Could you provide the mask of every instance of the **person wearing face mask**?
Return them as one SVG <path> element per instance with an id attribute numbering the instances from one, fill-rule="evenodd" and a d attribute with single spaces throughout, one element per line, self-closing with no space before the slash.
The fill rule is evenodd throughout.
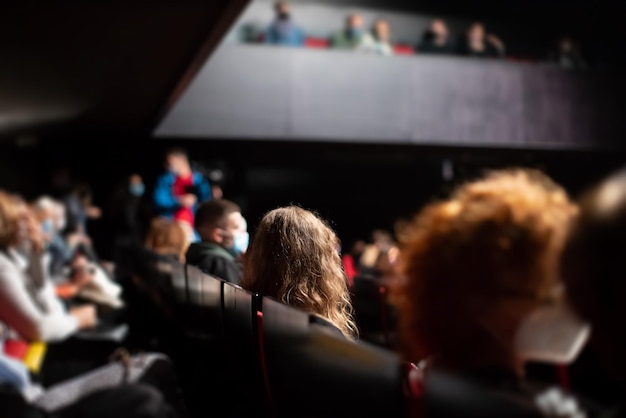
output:
<path id="1" fill-rule="evenodd" d="M 424 33 L 421 41 L 417 47 L 417 50 L 422 53 L 441 54 L 453 54 L 455 50 L 455 46 L 450 38 L 447 26 L 442 19 L 434 19 L 431 23 L 429 27 Z"/>
<path id="2" fill-rule="evenodd" d="M 93 327 L 96 323 L 96 312 L 93 305 L 83 305 L 67 311 L 56 296 L 50 279 L 44 268 L 44 239 L 41 232 L 41 226 L 26 204 L 16 196 L 0 191 L 0 331 L 0 345 L 5 339 L 16 338 L 31 342 L 36 341 L 55 342 L 65 340 L 80 329 Z"/>
<path id="3" fill-rule="evenodd" d="M 245 221 L 237 204 L 224 199 L 217 199 L 205 203 L 200 206 L 196 214 L 195 227 L 202 241 L 191 245 L 186 254 L 187 263 L 195 266 L 207 274 L 217 277 L 232 283 L 239 284 L 241 280 L 242 270 L 239 258 L 247 251 L 249 237 Z"/>
<path id="4" fill-rule="evenodd" d="M 278 1 L 275 5 L 276 17 L 267 30 L 265 36 L 265 43 L 269 44 L 285 46 L 303 46 L 305 38 L 301 29 L 295 24 L 291 18 L 290 5 L 287 1 Z"/>
<path id="5" fill-rule="evenodd" d="M 154 205 L 158 216 L 176 220 L 188 232 L 190 241 L 198 240 L 193 231 L 194 219 L 194 213 L 198 205 L 212 198 L 212 188 L 208 180 L 199 172 L 192 170 L 188 157 L 185 151 L 181 149 L 172 149 L 166 155 L 166 165 L 168 172 L 159 177 L 153 196 Z"/>
<path id="6" fill-rule="evenodd" d="M 357 13 L 349 15 L 346 20 L 346 24 L 344 29 L 334 34 L 331 39 L 330 44 L 332 48 L 339 49 L 356 49 L 362 41 L 362 39 L 365 33 L 364 29 L 364 22 L 362 16 Z"/>
<path id="7" fill-rule="evenodd" d="M 145 185 L 141 176 L 135 173 L 129 176 L 120 184 L 112 198 L 110 207 L 108 212 L 110 224 L 110 230 L 114 236 L 111 238 L 114 245 L 114 255 L 118 249 L 131 244 L 139 244 L 143 242 L 148 228 L 149 220 L 152 218 L 149 203 L 145 197 Z"/>
<path id="8" fill-rule="evenodd" d="M 47 196 L 42 196 L 35 201 L 32 207 L 35 216 L 40 223 L 45 245 L 45 250 L 50 257 L 49 274 L 54 278 L 61 276 L 65 265 L 72 259 L 72 250 L 60 233 L 65 227 L 64 205 Z"/>

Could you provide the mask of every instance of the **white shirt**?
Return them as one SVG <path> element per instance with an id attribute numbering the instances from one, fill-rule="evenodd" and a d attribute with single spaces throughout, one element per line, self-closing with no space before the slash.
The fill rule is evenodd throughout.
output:
<path id="1" fill-rule="evenodd" d="M 30 341 L 37 341 L 54 342 L 64 340 L 78 330 L 78 320 L 68 313 L 56 295 L 51 280 L 45 272 L 43 255 L 33 255 L 29 259 L 12 249 L 7 252 L 0 252 L 0 322 L 4 323 L 8 328 L 18 333 L 20 337 Z M 33 271 L 40 273 L 42 277 L 34 277 Z M 6 335 L 0 338 L 5 339 Z"/>
<path id="2" fill-rule="evenodd" d="M 392 47 L 389 43 L 383 42 L 378 41 L 372 34 L 368 33 L 363 36 L 360 44 L 357 48 L 358 51 L 370 53 L 375 53 L 381 55 L 393 55 L 394 52 Z"/>

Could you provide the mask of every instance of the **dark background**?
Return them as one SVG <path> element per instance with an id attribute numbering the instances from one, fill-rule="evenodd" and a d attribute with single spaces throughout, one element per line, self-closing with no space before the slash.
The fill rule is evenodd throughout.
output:
<path id="1" fill-rule="evenodd" d="M 403 146 L 203 140 L 197 141 L 163 140 L 112 135 L 80 138 L 57 138 L 34 142 L 27 139 L 1 142 L 0 187 L 23 193 L 29 199 L 47 191 L 50 171 L 59 165 L 70 164 L 76 176 L 89 182 L 93 186 L 95 203 L 106 210 L 110 196 L 116 186 L 129 174 L 137 172 L 143 175 L 150 192 L 155 179 L 163 170 L 163 153 L 173 145 L 187 148 L 192 160 L 208 169 L 219 168 L 226 172 L 225 197 L 240 203 L 252 232 L 264 212 L 279 206 L 294 203 L 316 211 L 329 220 L 346 246 L 356 239 L 367 239 L 372 228 L 391 228 L 398 219 L 412 216 L 422 205 L 447 193 L 454 184 L 478 176 L 487 169 L 517 166 L 532 167 L 544 170 L 574 195 L 613 170 L 621 167 L 626 160 L 624 151 L 562 151 L 446 148 Z M 106 257 L 110 247 L 107 224 L 101 220 L 91 223 L 90 230 L 100 247 L 99 251 Z M 444 180 L 442 166 L 445 159 L 452 163 L 454 174 L 453 180 Z"/>
<path id="2" fill-rule="evenodd" d="M 624 147 L 619 144 L 608 150 L 555 150 L 551 151 L 412 146 L 276 142 L 272 137 L 261 141 L 152 139 L 154 129 L 244 6 L 245 2 L 179 0 L 127 1 L 64 0 L 52 2 L 26 1 L 7 1 L 0 17 L 0 50 L 4 51 L 0 79 L 0 186 L 32 198 L 46 191 L 52 167 L 69 163 L 76 175 L 91 183 L 96 203 L 106 210 L 107 200 L 115 185 L 133 171 L 144 175 L 149 188 L 162 167 L 163 152 L 173 144 L 187 148 L 193 160 L 228 170 L 225 196 L 240 202 L 252 229 L 264 211 L 293 202 L 316 210 L 333 222 L 344 242 L 365 237 L 374 226 L 391 228 L 395 220 L 415 212 L 423 203 L 446 192 L 452 184 L 442 179 L 442 160 L 452 160 L 457 181 L 472 177 L 489 167 L 532 166 L 544 169 L 573 194 L 624 163 Z M 519 37 L 562 33 L 567 30 L 581 37 L 595 64 L 623 65 L 626 54 L 623 1 L 574 1 L 484 0 L 475 1 L 429 0 L 425 1 L 360 1 L 365 6 L 513 23 L 523 21 L 535 31 Z M 94 235 L 106 238 L 108 230 L 100 220 L 90 228 Z"/>

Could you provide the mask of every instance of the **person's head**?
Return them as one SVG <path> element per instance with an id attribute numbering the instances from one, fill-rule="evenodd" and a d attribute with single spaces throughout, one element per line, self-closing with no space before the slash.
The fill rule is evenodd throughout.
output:
<path id="1" fill-rule="evenodd" d="M 429 30 L 435 37 L 440 38 L 447 38 L 448 34 L 448 29 L 445 23 L 442 19 L 434 19 L 431 23 Z"/>
<path id="2" fill-rule="evenodd" d="M 275 3 L 275 10 L 276 14 L 279 19 L 288 19 L 290 15 L 290 6 L 289 2 L 285 1 L 279 1 Z"/>
<path id="3" fill-rule="evenodd" d="M 131 174 L 128 179 L 128 193 L 133 196 L 140 197 L 144 195 L 145 191 L 145 185 L 141 176 L 137 174 Z"/>
<path id="4" fill-rule="evenodd" d="M 8 193 L 4 191 L 0 190 L 0 249 L 5 250 L 18 245 L 23 237 L 23 218 L 25 206 L 17 196 Z"/>
<path id="5" fill-rule="evenodd" d="M 247 250 L 249 237 L 247 231 L 247 227 L 239 206 L 233 202 L 225 199 L 214 199 L 200 205 L 196 212 L 195 219 L 195 227 L 203 242 L 213 243 L 221 246 L 226 249 L 230 250 L 236 255 L 243 253 Z"/>
<path id="6" fill-rule="evenodd" d="M 191 171 L 188 156 L 185 150 L 178 148 L 173 148 L 167 152 L 165 164 L 168 171 L 175 175 L 186 175 Z"/>
<path id="7" fill-rule="evenodd" d="M 374 24 L 372 31 L 376 38 L 381 42 L 389 42 L 391 37 L 391 31 L 390 26 L 388 21 L 384 19 L 377 19 Z"/>
<path id="8" fill-rule="evenodd" d="M 485 28 L 483 24 L 479 22 L 475 22 L 468 29 L 466 34 L 469 44 L 476 44 L 483 43 L 485 39 L 486 35 Z"/>
<path id="9" fill-rule="evenodd" d="M 441 362 L 455 369 L 469 369 L 485 366 L 504 366 L 521 373 L 521 362 L 515 349 L 515 338 L 522 321 L 532 312 L 550 302 L 558 285 L 558 260 L 570 220 L 575 211 L 565 191 L 540 172 L 527 170 L 507 170 L 494 172 L 477 181 L 460 186 L 448 200 L 431 204 L 422 210 L 401 235 L 400 269 L 405 279 L 397 290 L 402 335 L 408 355 L 418 360 L 431 355 L 440 356 Z"/>
<path id="10" fill-rule="evenodd" d="M 390 249 L 394 245 L 394 241 L 392 235 L 389 231 L 381 229 L 376 230 L 372 231 L 372 243 L 381 251 L 386 251 Z"/>
<path id="11" fill-rule="evenodd" d="M 349 15 L 346 20 L 346 28 L 349 32 L 353 33 L 354 32 L 358 32 L 362 30 L 364 25 L 363 17 L 359 14 L 358 13 L 354 13 L 354 14 Z"/>
<path id="12" fill-rule="evenodd" d="M 60 203 L 47 196 L 42 196 L 36 200 L 32 206 L 33 212 L 37 220 L 41 225 L 43 232 L 49 235 L 53 234 L 59 231 L 57 227 L 58 207 Z"/>
<path id="13" fill-rule="evenodd" d="M 341 260 L 337 250 L 337 237 L 331 228 L 313 213 L 298 207 L 290 206 L 273 210 L 265 215 L 260 222 L 248 251 L 242 286 L 251 291 L 270 297 L 328 320 L 340 329 L 345 336 L 352 337 L 356 335 L 356 328 L 351 315 L 352 308 Z"/>
<path id="14" fill-rule="evenodd" d="M 626 290 L 626 172 L 622 171 L 609 178 L 583 195 L 580 201 L 580 213 L 575 221 L 561 260 L 561 272 L 571 304 L 580 315 L 591 323 L 593 331 L 592 340 L 600 350 L 608 370 L 616 372 L 620 378 L 626 370 L 626 360 L 623 355 L 626 345 L 626 333 L 623 326 L 623 316 L 626 312 L 624 301 Z"/>
<path id="15" fill-rule="evenodd" d="M 185 230 L 177 221 L 163 218 L 156 218 L 152 220 L 146 237 L 145 244 L 146 248 L 150 249 L 157 253 L 164 255 L 173 255 L 183 262 L 185 253 L 189 244 Z"/>

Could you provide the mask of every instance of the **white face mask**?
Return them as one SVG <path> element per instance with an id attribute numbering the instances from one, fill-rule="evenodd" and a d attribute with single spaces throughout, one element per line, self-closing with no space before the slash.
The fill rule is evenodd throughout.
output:
<path id="1" fill-rule="evenodd" d="M 565 365 L 574 361 L 583 349 L 589 337 L 591 330 L 590 325 L 578 318 L 566 304 L 560 303 L 553 305 L 539 308 L 532 312 L 522 323 L 518 329 L 515 340 L 515 347 L 519 357 L 524 360 Z"/>
<path id="2" fill-rule="evenodd" d="M 236 231 L 233 236 L 233 243 L 232 250 L 237 256 L 246 252 L 249 244 L 249 233 L 244 231 Z"/>

